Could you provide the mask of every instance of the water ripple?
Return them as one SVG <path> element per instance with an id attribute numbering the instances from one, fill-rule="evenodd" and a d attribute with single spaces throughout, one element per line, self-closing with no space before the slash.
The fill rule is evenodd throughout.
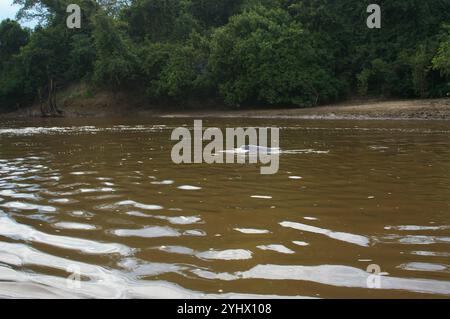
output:
<path id="1" fill-rule="evenodd" d="M 115 253 L 123 255 L 128 255 L 133 251 L 126 246 L 118 244 L 97 242 L 85 239 L 47 234 L 32 228 L 32 227 L 26 225 L 20 224 L 8 217 L 0 215 L 0 235 L 3 236 L 18 240 L 30 241 L 72 250 L 76 250 L 88 254 L 110 254 Z"/>

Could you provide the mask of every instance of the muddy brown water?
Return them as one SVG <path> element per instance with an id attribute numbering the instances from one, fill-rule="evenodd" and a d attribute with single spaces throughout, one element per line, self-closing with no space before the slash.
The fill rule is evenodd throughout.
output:
<path id="1" fill-rule="evenodd" d="M 276 175 L 260 175 L 258 164 L 213 164 L 174 165 L 169 157 L 174 142 L 169 139 L 173 128 L 193 125 L 193 119 L 112 119 L 106 120 L 66 119 L 0 120 L 0 297 L 196 298 L 201 297 L 298 297 L 349 298 L 450 297 L 450 123 L 420 121 L 334 121 L 247 119 L 208 119 L 203 126 L 227 127 L 250 126 L 280 126 L 280 169 Z M 367 268 L 382 272 L 380 277 L 368 272 Z"/>

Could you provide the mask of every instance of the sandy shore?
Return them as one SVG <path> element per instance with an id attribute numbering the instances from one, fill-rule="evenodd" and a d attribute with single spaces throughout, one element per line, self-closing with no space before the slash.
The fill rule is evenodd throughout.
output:
<path id="1" fill-rule="evenodd" d="M 431 100 L 410 100 L 388 101 L 354 102 L 305 108 L 285 108 L 254 110 L 205 111 L 173 112 L 164 113 L 158 116 L 167 117 L 190 117 L 205 118 L 209 117 L 222 118 L 255 118 L 306 119 L 410 119 L 433 120 L 450 120 L 450 99 L 435 99 Z"/>
<path id="2" fill-rule="evenodd" d="M 196 109 L 186 109 L 181 105 L 174 105 L 169 108 L 148 106 L 144 103 L 132 104 L 126 97 L 105 95 L 99 94 L 92 98 L 86 99 L 72 99 L 68 102 L 60 102 L 60 108 L 66 118 L 85 117 L 157 117 L 180 118 L 186 117 L 193 118 L 268 118 L 291 119 L 408 119 L 435 120 L 450 120 L 450 99 L 408 100 L 380 101 L 355 101 L 337 104 L 312 107 L 308 108 L 289 108 L 235 109 L 215 109 L 211 105 Z M 19 117 L 41 117 L 39 106 L 34 106 L 9 113 L 0 115 L 0 117 L 14 118 Z"/>

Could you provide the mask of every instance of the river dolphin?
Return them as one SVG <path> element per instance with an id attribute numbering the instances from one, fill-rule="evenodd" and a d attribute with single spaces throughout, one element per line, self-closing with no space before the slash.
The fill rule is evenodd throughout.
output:
<path id="1" fill-rule="evenodd" d="M 267 153 L 265 154 L 279 153 L 281 149 L 277 148 L 271 148 L 262 146 L 254 145 L 243 145 L 238 149 L 252 153 Z"/>

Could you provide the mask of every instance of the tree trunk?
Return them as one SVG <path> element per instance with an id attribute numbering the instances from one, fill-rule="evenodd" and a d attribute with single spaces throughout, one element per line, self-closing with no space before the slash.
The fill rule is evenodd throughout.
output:
<path id="1" fill-rule="evenodd" d="M 49 115 L 47 116 L 54 116 L 52 117 L 61 116 L 63 112 L 59 110 L 57 106 L 56 99 L 56 85 L 52 77 L 49 79 L 48 92 L 48 101 Z"/>
<path id="2" fill-rule="evenodd" d="M 53 78 L 49 79 L 48 92 L 48 107 L 50 115 L 54 115 L 54 109 L 53 92 Z"/>
<path id="3" fill-rule="evenodd" d="M 48 115 L 48 113 L 44 106 L 44 101 L 42 92 L 43 88 L 39 88 L 38 91 L 38 96 L 40 108 L 41 113 L 42 117 L 47 117 Z"/>

